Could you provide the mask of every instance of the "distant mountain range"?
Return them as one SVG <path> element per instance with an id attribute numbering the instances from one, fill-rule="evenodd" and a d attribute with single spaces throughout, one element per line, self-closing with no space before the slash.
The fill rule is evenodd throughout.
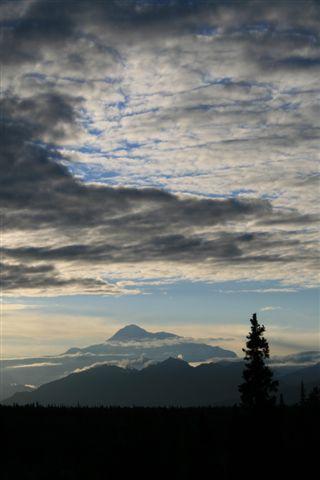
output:
<path id="1" fill-rule="evenodd" d="M 243 362 L 223 362 L 204 364 L 194 367 L 190 366 L 187 362 L 176 358 L 170 358 L 162 362 L 148 366 L 142 370 L 123 368 L 108 365 L 93 367 L 79 373 L 74 373 L 63 378 L 43 385 L 31 392 L 17 393 L 3 403 L 10 404 L 19 404 L 38 403 L 44 405 L 68 405 L 97 406 L 102 405 L 125 406 L 185 406 L 231 405 L 239 401 L 238 386 L 242 379 Z M 293 403 L 299 401 L 300 385 L 303 379 L 307 392 L 320 383 L 320 363 L 282 376 L 277 373 L 280 383 L 280 389 L 287 403 Z"/>
<path id="2" fill-rule="evenodd" d="M 212 346 L 166 332 L 149 332 L 136 325 L 128 325 L 118 331 L 103 343 L 80 348 L 72 348 L 60 355 L 54 356 L 46 356 L 34 358 L 8 359 L 1 362 L 3 375 L 2 390 L 0 394 L 0 400 L 6 398 L 16 391 L 25 389 L 58 379 L 76 371 L 95 365 L 110 363 L 125 366 L 133 366 L 139 369 L 151 362 L 159 362 L 171 357 L 180 357 L 189 362 L 201 362 L 223 358 L 234 359 L 238 357 L 233 351 L 224 349 L 218 346 Z"/>
<path id="3" fill-rule="evenodd" d="M 140 402 L 144 405 L 170 402 L 187 405 L 197 400 L 202 404 L 211 403 L 231 403 L 238 400 L 237 386 L 241 380 L 243 364 L 233 351 L 202 343 L 167 332 L 149 332 L 136 325 L 127 325 L 104 342 L 82 348 L 72 348 L 60 355 L 6 360 L 1 362 L 3 380 L 0 401 L 10 397 L 22 402 L 24 397 L 29 401 L 38 401 L 59 402 L 64 400 L 68 403 L 87 401 L 91 404 L 116 402 L 127 405 L 131 402 Z M 289 400 L 294 402 L 297 394 L 295 379 L 300 383 L 303 375 L 306 383 L 312 385 L 319 367 L 310 370 L 302 368 L 320 361 L 320 352 L 310 351 L 287 356 L 272 358 L 271 365 L 277 377 L 281 377 Z M 187 362 L 196 364 L 210 362 L 193 369 Z M 76 389 L 72 394 L 68 384 L 76 385 Z M 94 383 L 86 384 L 87 380 Z M 63 392 L 66 385 L 67 393 Z M 180 372 L 175 377 L 174 372 Z"/>

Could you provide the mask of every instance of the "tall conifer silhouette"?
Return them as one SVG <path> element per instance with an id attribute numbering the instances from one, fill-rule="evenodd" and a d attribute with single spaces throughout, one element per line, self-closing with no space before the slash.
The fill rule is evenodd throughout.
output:
<path id="1" fill-rule="evenodd" d="M 246 349 L 242 349 L 245 354 L 244 360 L 246 361 L 243 373 L 244 382 L 239 387 L 242 405 L 246 407 L 260 407 L 274 404 L 276 400 L 275 393 L 277 392 L 278 382 L 273 379 L 273 373 L 269 367 L 265 364 L 265 359 L 269 358 L 269 346 L 267 341 L 263 334 L 266 331 L 264 325 L 260 325 L 257 320 L 257 315 L 253 314 L 250 320 L 251 324 L 251 330 L 247 336 Z"/>

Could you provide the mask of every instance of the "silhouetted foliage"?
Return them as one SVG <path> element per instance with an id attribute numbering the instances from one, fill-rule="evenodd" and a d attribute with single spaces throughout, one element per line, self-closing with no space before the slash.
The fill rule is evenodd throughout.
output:
<path id="1" fill-rule="evenodd" d="M 305 404 L 310 407 L 320 408 L 320 387 L 317 386 L 313 388 L 308 396 L 307 400 L 306 400 Z"/>
<path id="2" fill-rule="evenodd" d="M 305 382 L 301 381 L 300 392 L 300 404 L 302 407 L 305 403 L 306 399 L 304 384 L 304 383 Z"/>
<path id="3" fill-rule="evenodd" d="M 312 473 L 317 466 L 318 436 L 319 427 L 315 410 L 298 406 L 269 409 L 265 410 L 263 426 L 258 439 L 252 433 L 257 427 L 257 418 L 251 410 L 234 407 L 223 408 L 66 408 L 33 406 L 17 407 L 0 407 L 1 434 L 4 441 L 1 451 L 1 480 L 21 479 L 26 480 L 71 480 L 78 479 L 100 480 L 129 479 L 136 476 L 140 479 L 156 479 L 173 478 L 177 480 L 191 480 L 206 478 L 221 480 L 239 480 L 244 472 L 251 470 L 252 477 L 260 480 L 276 478 L 285 479 L 312 478 Z M 250 462 L 247 456 L 250 450 Z"/>
<path id="4" fill-rule="evenodd" d="M 273 380 L 273 373 L 269 367 L 265 364 L 265 359 L 269 359 L 269 346 L 267 341 L 263 335 L 265 331 L 264 325 L 260 325 L 257 320 L 257 315 L 253 314 L 250 320 L 251 324 L 251 330 L 247 337 L 246 348 L 242 350 L 245 354 L 244 359 L 246 363 L 243 373 L 244 382 L 239 387 L 241 398 L 241 402 L 242 406 L 251 408 L 254 407 L 261 407 L 275 404 L 276 398 L 274 394 L 277 392 L 278 385 L 278 381 Z"/>

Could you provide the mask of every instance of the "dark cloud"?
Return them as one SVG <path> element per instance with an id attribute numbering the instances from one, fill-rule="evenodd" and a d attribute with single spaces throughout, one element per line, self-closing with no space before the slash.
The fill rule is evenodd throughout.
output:
<path id="1" fill-rule="evenodd" d="M 0 59 L 4 63 L 33 62 L 42 58 L 43 48 L 56 48 L 63 47 L 66 42 L 75 42 L 82 37 L 86 37 L 85 31 L 88 26 L 97 25 L 103 28 L 121 29 L 123 35 L 128 27 L 142 28 L 153 28 L 160 24 L 174 26 L 180 18 L 190 17 L 204 8 L 196 2 L 187 2 L 175 1 L 161 4 L 137 1 L 127 2 L 116 0 L 109 0 L 105 2 L 98 1 L 82 0 L 75 1 L 69 0 L 57 4 L 49 0 L 41 0 L 30 3 L 29 8 L 25 9 L 23 15 L 16 18 L 3 21 L 3 46 Z M 90 39 L 95 40 L 91 35 Z"/>
<path id="2" fill-rule="evenodd" d="M 63 293 L 64 289 L 71 288 L 76 294 L 79 290 L 84 293 L 122 294 L 122 290 L 115 286 L 97 278 L 83 277 L 76 276 L 67 278 L 62 277 L 53 264 L 47 264 L 31 265 L 18 263 L 12 264 L 5 262 L 0 262 L 1 278 L 0 284 L 3 291 L 18 292 L 22 289 L 25 291 L 49 292 L 53 290 L 57 293 Z"/>
<path id="3" fill-rule="evenodd" d="M 172 194 L 156 189 L 115 188 L 85 185 L 77 182 L 64 165 L 58 162 L 63 159 L 53 147 L 41 143 L 42 136 L 52 133 L 59 124 L 63 130 L 65 125 L 74 121 L 74 114 L 72 108 L 73 98 L 61 98 L 56 94 L 52 94 L 48 97 L 34 98 L 27 101 L 11 100 L 6 99 L 3 106 L 4 122 L 2 129 L 2 139 L 1 164 L 4 174 L 1 178 L 1 203 L 10 213 L 2 227 L 7 228 L 19 227 L 32 229 L 47 226 L 66 228 L 90 228 L 104 224 L 115 229 L 125 225 L 127 230 L 137 231 L 151 228 L 154 231 L 170 226 L 182 229 L 191 226 L 212 225 L 243 217 L 269 214 L 272 206 L 265 200 L 239 200 L 235 199 L 215 200 L 188 198 L 180 198 Z M 25 208 L 25 214 L 22 219 L 15 215 L 15 209 Z M 54 97 L 54 109 L 51 103 Z M 10 106 L 12 113 L 9 117 Z"/>
<path id="4" fill-rule="evenodd" d="M 97 238 L 89 244 L 82 244 L 76 243 L 59 247 L 35 247 L 3 248 L 3 254 L 7 257 L 22 260 L 26 262 L 37 261 L 62 261 L 69 262 L 80 261 L 84 263 L 101 263 L 105 264 L 127 262 L 145 262 L 159 260 L 165 260 L 174 262 L 197 263 L 212 259 L 216 261 L 251 262 L 269 262 L 294 262 L 294 257 L 275 255 L 259 255 L 262 249 L 289 246 L 301 246 L 301 242 L 297 240 L 288 240 L 284 234 L 277 239 L 271 234 L 249 234 L 237 235 L 225 233 L 218 234 L 214 240 L 209 240 L 202 236 L 183 235 L 178 233 L 169 235 L 154 236 L 152 230 L 147 241 L 142 238 L 130 236 L 133 241 L 129 244 L 122 243 L 118 244 L 102 243 L 101 238 Z M 132 232 L 125 223 L 120 228 L 127 236 L 132 235 Z M 249 248 L 243 246 L 249 242 Z M 153 231 L 155 226 L 150 225 Z M 312 253 L 309 258 L 313 258 Z"/>
<path id="5" fill-rule="evenodd" d="M 5 130 L 3 133 L 7 145 L 10 139 L 14 142 L 16 137 L 17 142 L 40 139 L 44 136 L 52 140 L 57 140 L 64 137 L 66 125 L 71 126 L 76 121 L 75 106 L 81 103 L 81 98 L 51 91 L 51 92 L 42 93 L 26 98 L 20 98 L 7 94 L 1 101 L 1 111 Z"/>
<path id="6" fill-rule="evenodd" d="M 180 234 L 151 237 L 147 243 L 137 238 L 135 244 L 127 245 L 98 244 L 94 243 L 90 245 L 74 244 L 56 248 L 33 247 L 10 249 L 4 249 L 3 252 L 5 256 L 21 259 L 25 261 L 64 261 L 101 262 L 105 264 L 116 262 L 145 262 L 157 260 L 182 261 L 188 263 L 192 263 L 206 260 L 210 256 L 216 258 L 227 258 L 241 255 L 241 251 L 238 247 L 236 243 L 231 240 L 218 239 L 214 241 L 209 241 L 203 238 L 187 237 Z"/>
<path id="7" fill-rule="evenodd" d="M 1 286 L 5 291 L 9 290 L 13 291 L 25 286 L 29 289 L 44 289 L 52 287 L 60 287 L 68 283 L 58 278 L 57 273 L 53 265 L 45 264 L 34 266 L 19 264 L 1 263 Z"/>
<path id="8" fill-rule="evenodd" d="M 316 214 L 303 214 L 299 215 L 297 211 L 293 212 L 276 214 L 270 218 L 266 218 L 261 221 L 261 224 L 266 225 L 291 225 L 289 224 L 296 225 L 308 225 L 316 224 L 320 217 Z"/>
<path id="9" fill-rule="evenodd" d="M 39 0 L 28 3 L 27 7 L 21 6 L 19 16 L 16 5 L 12 6 L 12 16 L 10 16 L 10 2 L 4 2 L 2 26 L 2 45 L 0 59 L 2 63 L 14 64 L 41 61 L 45 49 L 58 49 L 81 40 L 92 42 L 98 50 L 103 49 L 106 53 L 106 46 L 101 44 L 99 37 L 100 32 L 114 35 L 119 39 L 134 37 L 135 39 L 167 35 L 174 36 L 186 34 L 194 34 L 220 27 L 220 41 L 236 40 L 246 46 L 248 59 L 257 63 L 264 68 L 294 69 L 317 68 L 319 64 L 319 56 L 315 55 L 316 49 L 319 45 L 319 3 L 315 0 L 305 1 L 302 9 L 300 2 L 277 1 L 277 3 L 255 0 L 245 0 L 241 2 L 234 0 L 209 0 L 205 2 L 194 0 L 173 0 L 162 2 L 134 0 L 127 2 L 120 0 L 109 0 L 105 2 L 88 0 L 66 0 L 58 5 L 50 0 Z M 82 64 L 84 59 L 79 51 L 78 58 Z M 75 56 L 71 54 L 70 63 L 74 62 Z"/>

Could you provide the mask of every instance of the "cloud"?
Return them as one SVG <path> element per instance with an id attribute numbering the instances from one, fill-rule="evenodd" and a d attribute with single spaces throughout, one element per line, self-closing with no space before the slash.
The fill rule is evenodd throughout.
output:
<path id="1" fill-rule="evenodd" d="M 277 306 L 265 306 L 260 309 L 261 312 L 265 312 L 278 310 L 282 308 L 283 307 Z"/>
<path id="2" fill-rule="evenodd" d="M 320 351 L 308 351 L 295 354 L 280 356 L 275 356 L 269 361 L 274 365 L 280 365 L 278 366 L 287 365 L 297 365 L 306 366 L 314 364 L 320 361 Z"/>
<path id="3" fill-rule="evenodd" d="M 27 119 L 12 107 L 16 102 L 5 99 L 4 108 L 6 112 L 4 146 L 1 162 L 6 173 L 3 177 L 1 198 L 4 206 L 3 231 L 8 233 L 9 247 L 5 242 L 3 250 L 4 257 L 2 283 L 4 289 L 22 291 L 27 293 L 53 291 L 114 294 L 139 293 L 139 290 L 120 288 L 102 278 L 101 273 L 91 277 L 77 273 L 75 265 L 94 264 L 97 269 L 101 266 L 159 262 L 170 262 L 192 265 L 205 261 L 209 268 L 225 268 L 229 265 L 287 263 L 297 263 L 297 259 L 288 248 L 298 247 L 302 253 L 303 243 L 298 235 L 290 240 L 280 233 L 273 235 L 267 232 L 235 233 L 228 231 L 228 225 L 255 224 L 272 222 L 274 216 L 278 225 L 287 224 L 287 214 L 279 212 L 274 213 L 270 201 L 251 198 L 204 199 L 190 196 L 179 196 L 156 189 L 119 188 L 83 184 L 76 180 L 61 162 L 61 157 L 51 145 L 39 144 L 41 136 L 54 131 L 56 125 L 62 125 L 60 132 L 64 136 L 63 124 L 73 123 L 74 117 L 72 103 L 64 96 L 52 114 L 49 101 L 49 113 L 39 114 L 40 105 L 47 109 L 47 104 L 37 98 L 27 103 Z M 309 223 L 311 219 L 292 211 L 290 218 L 292 222 Z M 314 251 L 305 249 L 298 261 L 304 260 L 313 265 Z M 9 234 L 16 231 L 26 232 L 31 240 L 29 246 L 25 246 L 25 235 L 20 242 L 18 236 Z M 33 117 L 33 109 L 40 120 L 48 117 L 48 122 L 30 121 L 29 116 Z M 33 233 L 38 230 L 44 233 L 40 245 L 38 236 Z"/>
<path id="4" fill-rule="evenodd" d="M 37 309 L 41 307 L 39 304 L 35 304 L 11 303 L 0 301 L 0 305 L 2 309 L 2 313 L 6 315 L 13 313 L 11 312 L 15 313 L 16 311 L 20 311 Z"/>
<path id="5" fill-rule="evenodd" d="M 319 128 L 319 110 L 314 99 L 320 94 L 315 75 L 319 68 L 317 2 L 309 2 L 304 10 L 286 2 L 275 4 L 248 2 L 173 2 L 156 3 L 90 2 L 83 0 L 76 5 L 68 0 L 59 7 L 48 1 L 3 2 L 0 8 L 3 29 L 1 60 L 6 67 L 3 82 L 4 96 L 2 100 L 1 201 L 3 208 L 3 288 L 10 294 L 45 295 L 85 293 L 116 295 L 142 293 L 138 281 L 165 283 L 177 279 L 216 281 L 235 279 L 272 279 L 295 285 L 314 286 L 317 281 L 317 208 L 315 198 Z"/>
<path id="6" fill-rule="evenodd" d="M 287 287 L 283 287 L 279 286 L 281 287 L 271 288 L 264 288 L 236 289 L 221 289 L 217 291 L 220 293 L 228 294 L 241 293 L 267 293 L 265 294 L 274 293 L 290 293 L 297 292 L 299 288 Z"/>
<path id="7" fill-rule="evenodd" d="M 49 367 L 60 365 L 62 365 L 62 363 L 54 362 L 37 362 L 33 363 L 23 364 L 8 366 L 5 368 L 9 369 L 13 369 L 30 368 Z"/>
<path id="8" fill-rule="evenodd" d="M 152 360 L 148 359 L 143 355 L 135 358 L 122 358 L 118 360 L 95 362 L 87 366 L 80 368 L 76 368 L 73 373 L 79 373 L 84 371 L 89 370 L 98 366 L 106 365 L 111 366 L 116 366 L 121 368 L 128 369 L 134 368 L 139 370 L 148 366 L 156 362 Z"/>

